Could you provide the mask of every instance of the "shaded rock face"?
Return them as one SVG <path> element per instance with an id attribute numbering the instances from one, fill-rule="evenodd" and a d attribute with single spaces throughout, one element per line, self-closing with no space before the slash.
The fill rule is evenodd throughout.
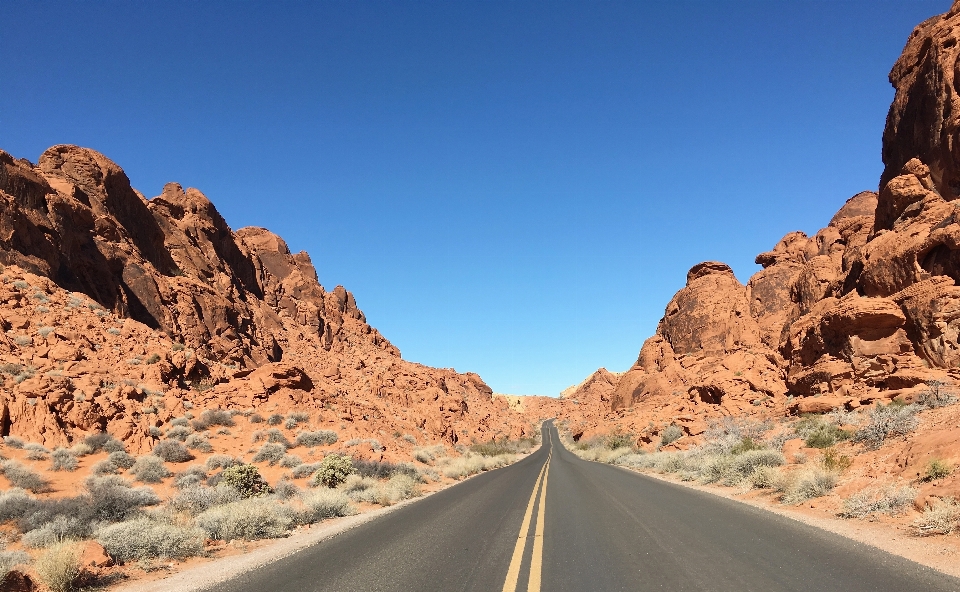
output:
<path id="1" fill-rule="evenodd" d="M 425 367 L 402 360 L 399 351 L 367 322 L 353 295 L 342 287 L 325 290 L 307 253 L 292 253 L 284 240 L 262 227 L 231 230 L 210 200 L 197 190 L 170 183 L 152 200 L 135 191 L 121 168 L 94 150 L 72 146 L 55 146 L 42 154 L 37 165 L 0 152 L 0 302 L 0 435 L 14 435 L 49 446 L 65 445 L 91 432 L 106 431 L 125 441 L 132 450 L 149 450 L 155 442 L 155 429 L 174 417 L 210 408 L 318 411 L 328 422 L 358 426 L 358 433 L 422 432 L 428 440 L 456 442 L 461 438 L 517 437 L 529 433 L 530 423 L 509 413 L 505 402 L 492 400 L 492 390 L 476 375 Z"/>

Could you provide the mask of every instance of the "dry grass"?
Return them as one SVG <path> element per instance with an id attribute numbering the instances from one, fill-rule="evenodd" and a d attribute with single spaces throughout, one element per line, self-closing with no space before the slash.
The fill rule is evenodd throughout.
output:
<path id="1" fill-rule="evenodd" d="M 77 544 L 72 542 L 62 542 L 54 545 L 36 559 L 33 565 L 34 570 L 38 577 L 51 592 L 67 592 L 73 589 L 73 583 L 80 574 L 80 550 Z"/>

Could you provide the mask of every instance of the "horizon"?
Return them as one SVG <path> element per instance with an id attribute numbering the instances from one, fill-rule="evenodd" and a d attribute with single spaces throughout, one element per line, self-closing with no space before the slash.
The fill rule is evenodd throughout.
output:
<path id="1" fill-rule="evenodd" d="M 307 250 L 326 289 L 344 284 L 372 324 L 412 362 L 479 374 L 498 394 L 556 396 L 602 367 L 621 373 L 631 365 L 691 266 L 707 259 L 728 262 L 742 283 L 760 268 L 752 260 L 794 229 L 813 235 L 851 195 L 876 188 L 881 171 L 880 138 L 893 91 L 886 77 L 914 25 L 949 8 L 949 1 L 771 5 L 765 3 L 641 5 L 626 3 L 340 4 L 284 4 L 285 12 L 253 4 L 238 12 L 226 4 L 66 6 L 55 14 L 41 4 L 9 7 L 10 22 L 30 23 L 0 37 L 0 49 L 11 64 L 0 103 L 0 148 L 32 161 L 48 146 L 70 142 L 98 150 L 124 168 L 136 188 L 153 198 L 167 181 L 197 188 L 210 198 L 233 229 L 260 225 L 283 237 L 293 251 Z"/>

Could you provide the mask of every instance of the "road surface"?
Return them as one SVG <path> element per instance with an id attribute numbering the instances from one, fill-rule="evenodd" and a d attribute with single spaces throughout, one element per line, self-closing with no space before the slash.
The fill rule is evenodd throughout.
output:
<path id="1" fill-rule="evenodd" d="M 960 591 L 960 581 L 901 558 L 824 531 L 743 504 L 606 465 L 583 461 L 562 447 L 555 427 L 549 422 L 544 425 L 542 448 L 514 465 L 480 475 L 215 588 L 224 592 L 365 592 L 678 591 L 743 592 L 806 591 Z"/>

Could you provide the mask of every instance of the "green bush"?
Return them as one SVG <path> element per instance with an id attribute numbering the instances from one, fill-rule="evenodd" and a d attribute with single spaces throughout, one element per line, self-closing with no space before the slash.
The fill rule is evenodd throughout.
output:
<path id="1" fill-rule="evenodd" d="M 268 484 L 261 475 L 257 467 L 251 464 L 242 464 L 226 467 L 221 474 L 221 483 L 232 487 L 238 491 L 242 498 L 247 498 L 269 494 L 271 491 Z"/>
<path id="2" fill-rule="evenodd" d="M 336 454 L 331 454 L 324 458 L 318 469 L 314 474 L 313 481 L 313 485 L 322 485 L 328 487 L 335 487 L 345 481 L 348 475 L 354 472 L 354 468 L 351 459 L 345 456 Z"/>
<path id="3" fill-rule="evenodd" d="M 948 463 L 940 459 L 931 459 L 926 466 L 922 480 L 927 481 L 932 481 L 942 479 L 950 475 L 954 468 Z"/>

